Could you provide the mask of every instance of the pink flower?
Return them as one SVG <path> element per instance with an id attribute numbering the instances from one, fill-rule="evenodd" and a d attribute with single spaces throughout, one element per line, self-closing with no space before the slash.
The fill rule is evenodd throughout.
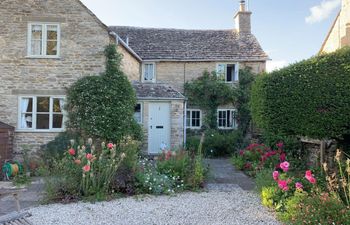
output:
<path id="1" fill-rule="evenodd" d="M 315 184 L 316 182 L 316 180 L 313 175 L 311 171 L 312 170 L 307 170 L 305 173 L 305 177 L 310 183 Z"/>
<path id="2" fill-rule="evenodd" d="M 280 168 L 285 172 L 287 172 L 289 169 L 289 163 L 286 161 L 285 161 L 280 164 Z"/>
<path id="3" fill-rule="evenodd" d="M 303 186 L 300 182 L 296 182 L 295 185 L 296 189 L 299 190 L 303 190 Z"/>
<path id="4" fill-rule="evenodd" d="M 289 190 L 288 183 L 287 181 L 283 180 L 278 180 L 278 187 L 284 191 L 288 191 Z"/>
<path id="5" fill-rule="evenodd" d="M 284 145 L 284 143 L 282 142 L 280 142 L 275 145 L 280 149 L 282 149 Z"/>
<path id="6" fill-rule="evenodd" d="M 244 155 L 244 151 L 242 150 L 240 150 L 239 153 L 239 155 L 243 156 Z"/>
<path id="7" fill-rule="evenodd" d="M 273 179 L 277 181 L 278 181 L 279 176 L 279 172 L 278 171 L 274 171 L 273 174 Z"/>
<path id="8" fill-rule="evenodd" d="M 112 149 L 114 147 L 113 143 L 108 143 L 107 146 L 107 148 Z"/>
<path id="9" fill-rule="evenodd" d="M 76 155 L 75 154 L 75 150 L 72 148 L 68 150 L 68 153 L 72 156 Z"/>
<path id="10" fill-rule="evenodd" d="M 284 153 L 283 152 L 280 156 L 280 161 L 283 162 L 286 160 L 286 154 Z"/>
<path id="11" fill-rule="evenodd" d="M 86 153 L 86 158 L 89 160 L 93 159 L 93 155 L 89 153 L 87 155 Z"/>
<path id="12" fill-rule="evenodd" d="M 89 172 L 91 168 L 90 165 L 86 165 L 82 168 L 84 172 Z"/>

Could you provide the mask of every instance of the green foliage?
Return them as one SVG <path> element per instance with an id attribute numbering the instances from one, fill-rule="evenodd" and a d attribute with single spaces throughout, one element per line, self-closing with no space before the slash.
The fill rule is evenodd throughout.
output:
<path id="1" fill-rule="evenodd" d="M 120 68 L 121 56 L 117 53 L 115 45 L 110 45 L 105 48 L 106 62 L 106 72 L 100 75 L 84 77 L 75 82 L 67 91 L 67 102 L 66 106 L 69 118 L 68 127 L 76 131 L 85 136 L 100 138 L 118 143 L 126 136 L 130 136 L 137 137 L 141 136 L 141 131 L 140 127 L 133 118 L 134 110 L 136 103 L 136 97 L 132 86 L 125 75 Z"/>
<path id="2" fill-rule="evenodd" d="M 205 71 L 202 76 L 197 79 L 190 82 L 186 82 L 185 87 L 185 95 L 187 96 L 190 103 L 192 105 L 200 107 L 201 109 L 205 111 L 206 117 L 204 121 L 204 126 L 213 129 L 217 129 L 217 109 L 220 105 L 224 105 L 230 103 L 234 103 L 237 94 L 234 86 L 226 84 L 221 78 L 217 76 L 215 72 L 210 73 L 207 71 Z"/>
<path id="3" fill-rule="evenodd" d="M 190 158 L 188 152 L 183 150 L 179 150 L 181 151 L 168 151 L 164 152 L 159 156 L 157 162 L 156 160 L 157 169 L 160 173 L 175 177 L 180 177 L 181 179 L 185 179 L 187 178 L 189 174 L 188 174 L 190 167 Z"/>
<path id="4" fill-rule="evenodd" d="M 306 198 L 301 202 L 297 205 L 292 205 L 289 209 L 287 219 L 291 219 L 286 223 L 288 224 L 336 224 L 350 224 L 350 209 L 345 206 L 336 196 L 330 195 L 326 193 L 321 194 L 313 195 Z M 298 200 L 295 201 L 298 202 Z"/>
<path id="5" fill-rule="evenodd" d="M 66 132 L 59 133 L 55 138 L 55 139 L 49 142 L 41 148 L 41 156 L 45 161 L 49 160 L 53 158 L 62 158 L 64 153 L 69 147 L 70 140 L 75 140 L 76 143 L 79 143 L 79 135 L 70 131 L 64 131 Z"/>
<path id="6" fill-rule="evenodd" d="M 263 188 L 266 187 L 271 187 L 275 185 L 275 180 L 273 180 L 272 174 L 272 170 L 270 169 L 261 169 L 256 175 L 255 181 L 256 185 L 256 191 L 257 189 L 258 193 L 261 193 Z"/>
<path id="7" fill-rule="evenodd" d="M 237 91 L 237 98 L 235 104 L 237 109 L 237 113 L 238 129 L 241 130 L 243 134 L 246 134 L 249 129 L 250 124 L 251 120 L 251 115 L 249 103 L 250 99 L 251 91 L 251 87 L 255 77 L 249 68 L 246 68 L 239 71 L 239 85 Z"/>
<path id="8" fill-rule="evenodd" d="M 236 154 L 232 156 L 231 161 L 234 166 L 238 169 L 240 170 L 244 170 L 244 166 L 246 165 L 246 160 L 242 157 Z"/>
<path id="9" fill-rule="evenodd" d="M 235 151 L 237 148 L 241 147 L 243 138 L 241 132 L 237 130 L 231 131 L 209 130 L 207 130 L 206 133 L 205 139 L 203 145 L 203 152 L 204 156 L 209 156 L 213 157 L 222 156 L 232 155 Z"/>
<path id="10" fill-rule="evenodd" d="M 299 135 L 322 139 L 325 138 L 340 138 L 345 134 L 349 134 L 349 123 L 350 113 L 349 109 L 350 101 L 350 48 L 344 48 L 334 53 L 318 56 L 295 64 L 274 72 L 259 77 L 254 84 L 252 90 L 251 105 L 253 118 L 257 125 L 262 128 L 271 133 L 276 133 L 286 135 Z"/>

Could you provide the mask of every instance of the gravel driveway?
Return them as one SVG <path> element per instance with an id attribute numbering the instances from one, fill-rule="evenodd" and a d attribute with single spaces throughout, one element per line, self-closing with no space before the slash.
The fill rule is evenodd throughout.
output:
<path id="1" fill-rule="evenodd" d="M 175 196 L 145 197 L 137 199 L 133 197 L 118 199 L 113 201 L 93 204 L 89 203 L 81 203 L 64 205 L 60 204 L 36 207 L 28 210 L 34 215 L 28 219 L 35 225 L 50 225 L 54 224 L 71 225 L 80 225 L 92 224 L 105 225 L 126 224 L 130 225 L 177 224 L 206 224 L 210 225 L 219 224 L 235 224 L 239 225 L 268 224 L 280 224 L 275 220 L 274 216 L 270 213 L 262 206 L 258 197 L 254 193 L 242 190 L 241 188 L 235 188 L 229 192 L 216 190 L 199 193 L 185 193 Z"/>

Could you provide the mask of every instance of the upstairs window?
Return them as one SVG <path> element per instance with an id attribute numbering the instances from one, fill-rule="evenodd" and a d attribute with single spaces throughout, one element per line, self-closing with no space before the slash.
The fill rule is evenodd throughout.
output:
<path id="1" fill-rule="evenodd" d="M 155 74 L 155 63 L 144 63 L 143 66 L 142 73 L 143 77 L 142 75 L 142 81 L 145 82 L 154 82 L 156 81 Z"/>
<path id="2" fill-rule="evenodd" d="M 217 64 L 217 69 L 216 71 L 218 76 L 223 80 L 228 83 L 232 83 L 240 81 L 239 80 L 239 72 L 238 64 L 229 64 L 219 63 L 221 64 Z"/>
<path id="3" fill-rule="evenodd" d="M 219 129 L 237 129 L 236 112 L 236 110 L 232 109 L 219 109 L 217 114 L 218 126 Z"/>
<path id="4" fill-rule="evenodd" d="M 47 24 L 33 23 L 28 24 L 28 57 L 59 57 L 60 39 L 60 28 L 59 24 Z"/>
<path id="5" fill-rule="evenodd" d="M 19 115 L 19 129 L 24 130 L 62 131 L 64 128 L 64 115 L 63 111 L 64 103 L 64 98 L 56 97 L 47 97 L 39 96 L 37 97 L 21 97 L 19 107 L 20 114 Z"/>
<path id="6" fill-rule="evenodd" d="M 188 128 L 197 129 L 201 128 L 201 112 L 200 110 L 190 109 L 186 111 L 186 125 Z"/>

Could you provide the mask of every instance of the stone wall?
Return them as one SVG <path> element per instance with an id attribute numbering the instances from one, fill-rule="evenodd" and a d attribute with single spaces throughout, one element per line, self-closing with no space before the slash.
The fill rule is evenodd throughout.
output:
<path id="1" fill-rule="evenodd" d="M 336 20 L 327 37 L 321 49 L 321 52 L 329 53 L 330 52 L 336 51 L 336 50 L 345 46 L 350 46 L 350 0 L 343 0 L 342 3 L 342 8 L 340 13 Z"/>
<path id="2" fill-rule="evenodd" d="M 124 72 L 127 76 L 130 81 L 140 81 L 140 62 L 127 51 L 123 46 L 119 45 L 118 46 L 118 52 L 122 54 L 123 55 L 122 64 L 122 68 Z"/>
<path id="3" fill-rule="evenodd" d="M 0 19 L 1 23 L 0 36 L 0 76 L 1 80 L 0 93 L 0 120 L 17 128 L 18 114 L 18 97 L 22 95 L 60 95 L 65 93 L 65 89 L 79 78 L 93 74 L 98 74 L 104 71 L 105 58 L 103 52 L 106 45 L 110 43 L 110 38 L 105 26 L 100 22 L 77 0 L 2 0 L 0 3 Z M 55 59 L 39 58 L 31 58 L 27 57 L 27 34 L 29 22 L 52 22 L 59 23 L 61 31 L 60 52 L 60 57 Z M 20 152 L 22 144 L 30 144 L 33 151 L 37 150 L 39 146 L 54 138 L 57 133 L 29 133 L 31 132 L 21 133 L 17 132 L 15 136 L 15 150 Z"/>

